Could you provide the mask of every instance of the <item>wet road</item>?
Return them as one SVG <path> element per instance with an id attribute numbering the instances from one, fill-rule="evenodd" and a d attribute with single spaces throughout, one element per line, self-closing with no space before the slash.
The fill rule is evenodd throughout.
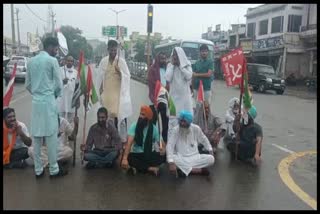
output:
<path id="1" fill-rule="evenodd" d="M 301 199 L 301 195 L 297 195 L 289 189 L 279 175 L 285 172 L 277 170 L 280 161 L 293 153 L 305 151 L 316 150 L 316 100 L 306 100 L 292 96 L 254 93 L 254 103 L 257 107 L 258 115 L 256 120 L 263 128 L 264 136 L 262 150 L 262 163 L 260 168 L 256 169 L 242 163 L 231 161 L 228 152 L 224 149 L 219 150 L 209 178 L 193 176 L 183 179 L 177 179 L 168 174 L 167 167 L 163 166 L 160 178 L 156 178 L 150 175 L 143 175 L 129 176 L 118 167 L 114 169 L 100 169 L 88 171 L 81 165 L 79 157 L 79 145 L 82 138 L 83 108 L 80 112 L 80 124 L 77 142 L 77 160 L 75 168 L 69 167 L 69 174 L 63 178 L 50 180 L 48 170 L 45 177 L 39 180 L 35 179 L 32 166 L 22 170 L 5 170 L 3 178 L 4 185 L 3 198 L 4 209 L 146 209 L 227 209 L 234 210 L 263 209 L 300 210 L 305 209 L 312 210 L 311 206 Z M 317 192 L 316 155 L 314 154 L 295 159 L 288 167 L 291 177 L 300 188 L 317 201 Z M 228 100 L 234 96 L 239 97 L 239 90 L 234 88 L 226 88 L 225 83 L 217 80 L 214 85 L 215 95 L 213 101 L 213 110 L 219 116 L 224 117 Z M 17 118 L 30 128 L 31 102 L 31 97 L 26 91 L 22 92 L 14 96 L 15 101 L 12 105 L 16 110 Z M 129 120 L 129 124 L 138 117 L 139 106 L 144 103 L 149 105 L 147 95 L 148 91 L 146 86 L 138 82 L 131 80 L 131 92 L 134 114 Z M 87 130 L 96 120 L 97 105 L 88 113 Z"/>

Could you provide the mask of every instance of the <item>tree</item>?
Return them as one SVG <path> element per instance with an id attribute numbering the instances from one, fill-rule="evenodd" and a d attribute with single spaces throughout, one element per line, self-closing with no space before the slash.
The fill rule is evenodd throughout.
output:
<path id="1" fill-rule="evenodd" d="M 81 37 L 82 32 L 79 28 L 75 28 L 71 26 L 61 26 L 60 29 L 61 33 L 65 36 L 67 42 L 69 53 L 69 55 L 73 56 L 75 59 L 79 59 L 80 50 L 83 50 L 86 59 L 92 59 L 93 57 L 93 48 L 87 42 L 86 38 L 82 36 Z M 48 36 L 52 36 L 52 33 L 46 33 L 43 38 L 43 39 L 47 37 Z"/>
<path id="2" fill-rule="evenodd" d="M 106 56 L 108 52 L 107 48 L 107 44 L 104 42 L 100 42 L 98 46 L 94 49 L 94 55 L 97 56 L 101 57 L 102 56 Z"/>
<path id="3" fill-rule="evenodd" d="M 147 43 L 147 41 L 145 40 L 138 39 L 136 43 L 135 48 L 137 53 L 134 58 L 136 62 L 137 61 L 140 62 L 144 62 L 146 61 L 146 57 L 144 53 L 145 53 L 145 47 Z M 151 53 L 154 58 L 155 54 L 155 46 L 161 43 L 159 39 L 150 39 L 151 47 Z"/>

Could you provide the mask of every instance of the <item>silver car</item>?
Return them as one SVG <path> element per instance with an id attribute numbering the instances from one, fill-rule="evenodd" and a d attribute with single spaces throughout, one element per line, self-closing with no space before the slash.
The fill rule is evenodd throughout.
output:
<path id="1" fill-rule="evenodd" d="M 13 71 L 14 65 L 16 62 L 17 64 L 17 68 L 16 75 L 15 79 L 25 81 L 27 68 L 28 58 L 26 57 L 12 57 L 10 61 L 7 65 L 6 68 L 7 66 L 5 73 L 5 78 L 7 82 L 10 80 L 10 77 Z"/>

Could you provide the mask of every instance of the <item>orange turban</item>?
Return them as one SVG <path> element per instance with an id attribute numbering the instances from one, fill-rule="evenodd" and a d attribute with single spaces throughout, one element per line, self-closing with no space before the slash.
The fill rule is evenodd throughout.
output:
<path id="1" fill-rule="evenodd" d="M 153 116 L 153 112 L 151 108 L 148 106 L 145 105 L 141 106 L 141 111 L 140 109 L 141 113 L 145 113 L 144 114 L 148 120 L 152 120 Z"/>

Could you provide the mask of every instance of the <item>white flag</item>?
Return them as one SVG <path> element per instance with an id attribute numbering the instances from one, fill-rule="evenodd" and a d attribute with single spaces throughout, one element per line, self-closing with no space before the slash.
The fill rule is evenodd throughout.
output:
<path id="1" fill-rule="evenodd" d="M 68 48 L 66 39 L 63 34 L 59 31 L 57 33 L 57 37 L 59 41 L 60 49 L 65 56 L 68 54 Z"/>

